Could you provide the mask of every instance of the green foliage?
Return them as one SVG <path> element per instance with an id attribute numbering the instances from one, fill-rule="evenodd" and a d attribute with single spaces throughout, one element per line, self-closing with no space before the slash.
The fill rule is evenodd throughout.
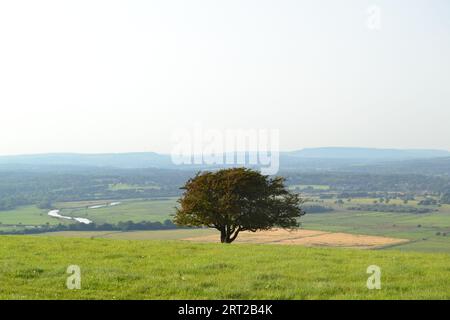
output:
<path id="1" fill-rule="evenodd" d="M 443 194 L 441 198 L 441 203 L 446 204 L 450 204 L 450 192 L 446 192 L 448 193 Z"/>
<path id="2" fill-rule="evenodd" d="M 345 190 L 342 195 L 343 198 L 350 198 L 362 197 L 369 192 L 381 192 L 419 193 L 424 191 L 439 192 L 448 192 L 450 185 L 450 176 L 441 174 L 437 175 L 409 174 L 387 174 L 367 173 L 345 172 L 304 172 L 286 171 L 279 174 L 289 177 L 289 185 L 327 185 L 332 190 Z"/>
<path id="3" fill-rule="evenodd" d="M 418 205 L 428 206 L 437 205 L 438 203 L 439 202 L 435 199 L 431 198 L 427 198 L 425 199 L 424 199 L 420 201 L 419 201 Z"/>
<path id="4" fill-rule="evenodd" d="M 39 202 L 36 206 L 40 209 L 52 209 L 53 207 L 52 208 L 52 203 L 50 199 L 43 199 L 43 200 Z"/>
<path id="5" fill-rule="evenodd" d="M 60 171 L 50 172 L 39 172 L 4 171 L 0 170 L 0 210 L 10 210 L 21 206 L 33 204 L 38 205 L 44 204 L 50 201 L 54 203 L 58 202 L 107 199 L 150 198 L 174 196 L 178 197 L 180 193 L 179 186 L 193 173 L 189 172 L 179 172 L 175 170 L 153 169 L 132 169 L 128 170 L 114 169 L 106 169 L 91 171 L 87 169 L 71 172 Z M 128 186 L 125 188 L 114 188 L 114 186 Z"/>
<path id="6" fill-rule="evenodd" d="M 46 233 L 49 232 L 72 231 L 121 231 L 144 230 L 163 230 L 178 229 L 179 227 L 174 224 L 171 220 L 167 219 L 162 223 L 158 221 L 154 222 L 148 221 L 135 222 L 131 221 L 121 221 L 116 224 L 111 224 L 107 223 L 101 224 L 92 223 L 88 224 L 76 223 L 69 223 L 53 225 L 48 224 L 39 226 L 32 228 L 25 228 L 10 230 L 0 230 L 0 235 L 32 234 Z"/>
<path id="7" fill-rule="evenodd" d="M 28 202 L 25 197 L 10 195 L 3 195 L 0 199 L 0 211 L 10 210 L 13 209 L 18 206 L 23 205 L 28 203 Z"/>
<path id="8" fill-rule="evenodd" d="M 409 213 L 423 214 L 426 213 L 435 212 L 435 209 L 418 207 L 414 206 L 401 205 L 391 204 L 393 205 L 385 204 L 360 204 L 356 206 L 349 207 L 348 210 L 363 211 L 386 212 Z"/>
<path id="9" fill-rule="evenodd" d="M 334 211 L 334 210 L 332 207 L 319 205 L 311 204 L 307 204 L 309 205 L 304 205 L 302 208 L 306 214 L 318 213 L 322 213 Z"/>
<path id="10" fill-rule="evenodd" d="M 290 193 L 284 185 L 284 179 L 280 177 L 270 178 L 250 169 L 240 168 L 235 168 L 209 172 L 199 173 L 187 182 L 183 188 L 185 191 L 179 201 L 182 208 L 178 208 L 174 221 L 177 225 L 194 226 L 204 226 L 217 229 L 221 232 L 221 241 L 227 243 L 233 242 L 241 231 L 248 231 L 267 230 L 275 226 L 286 228 L 298 227 L 299 223 L 297 219 L 304 214 L 300 206 L 303 202 L 297 194 Z"/>

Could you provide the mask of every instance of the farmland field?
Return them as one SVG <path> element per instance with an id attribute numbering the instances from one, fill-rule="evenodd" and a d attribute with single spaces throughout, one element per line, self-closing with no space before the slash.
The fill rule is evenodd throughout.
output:
<path id="1" fill-rule="evenodd" d="M 44 209 L 40 209 L 35 206 L 25 206 L 12 210 L 0 211 L 0 228 L 2 229 L 8 225 L 26 225 L 30 226 L 41 225 L 48 223 L 51 224 L 55 224 L 59 222 L 52 218 L 47 215 L 48 211 Z"/>
<path id="2" fill-rule="evenodd" d="M 308 248 L 297 246 L 238 244 L 231 245 L 190 243 L 177 241 L 151 241 L 99 239 L 74 239 L 27 236 L 1 236 L 0 299 L 389 299 L 450 299 L 450 256 L 446 254 L 405 253 L 393 250 L 382 251 L 322 248 Z M 382 273 L 382 290 L 368 290 L 366 286 L 367 277 L 366 268 L 373 264 L 380 266 Z M 67 276 L 66 267 L 76 264 L 81 268 L 81 290 L 68 290 L 65 285 Z"/>
<path id="3" fill-rule="evenodd" d="M 87 204 L 82 202 L 74 203 L 64 203 L 58 204 L 62 209 L 62 214 L 64 215 L 81 217 L 90 219 L 96 223 L 117 223 L 121 221 L 128 221 L 139 222 L 144 220 L 153 222 L 157 221 L 161 222 L 172 217 L 170 216 L 175 213 L 176 198 L 165 198 L 163 199 L 127 200 L 121 202 L 115 206 L 109 206 L 91 209 L 86 209 L 87 206 L 102 205 L 116 201 L 115 200 L 88 202 Z"/>

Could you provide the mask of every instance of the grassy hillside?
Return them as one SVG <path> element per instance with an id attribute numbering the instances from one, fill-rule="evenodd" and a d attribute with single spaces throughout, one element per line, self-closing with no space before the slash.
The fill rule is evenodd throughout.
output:
<path id="1" fill-rule="evenodd" d="M 101 239 L 75 239 L 28 236 L 2 236 L 0 251 L 0 299 L 175 299 L 179 298 L 196 299 L 355 299 L 450 299 L 450 254 L 422 254 L 393 251 L 370 251 L 337 249 L 305 248 L 300 246 L 195 244 L 178 241 L 136 241 Z M 82 274 L 82 290 L 68 290 L 65 286 L 67 266 L 80 265 Z M 382 268 L 382 290 L 367 290 L 366 285 L 367 277 L 366 268 L 374 264 Z"/>

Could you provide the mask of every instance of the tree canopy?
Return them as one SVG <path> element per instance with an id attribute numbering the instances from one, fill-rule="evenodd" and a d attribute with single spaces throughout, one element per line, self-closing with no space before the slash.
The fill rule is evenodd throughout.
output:
<path id="1" fill-rule="evenodd" d="M 188 226 L 204 226 L 220 230 L 222 243 L 232 243 L 241 231 L 250 231 L 267 230 L 273 227 L 294 228 L 299 226 L 298 218 L 305 214 L 301 207 L 303 200 L 296 194 L 289 192 L 284 184 L 285 179 L 281 177 L 270 178 L 254 170 L 243 168 L 222 169 L 215 172 L 203 172 L 188 180 L 183 188 L 184 192 L 179 200 L 180 206 L 177 210 L 174 222 L 179 225 Z"/>

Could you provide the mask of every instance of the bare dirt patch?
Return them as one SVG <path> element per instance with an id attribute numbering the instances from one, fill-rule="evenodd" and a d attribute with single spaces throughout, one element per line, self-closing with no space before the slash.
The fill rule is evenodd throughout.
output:
<path id="1" fill-rule="evenodd" d="M 248 243 L 271 244 L 288 244 L 293 245 L 316 246 L 339 247 L 351 248 L 373 249 L 409 242 L 409 240 L 404 239 L 376 236 L 350 234 L 346 233 L 336 233 L 321 231 L 300 229 L 291 231 L 280 229 L 269 230 L 271 231 L 249 232 L 243 232 L 237 237 L 236 243 Z M 182 240 L 200 242 L 219 242 L 219 234 L 186 238 Z"/>

